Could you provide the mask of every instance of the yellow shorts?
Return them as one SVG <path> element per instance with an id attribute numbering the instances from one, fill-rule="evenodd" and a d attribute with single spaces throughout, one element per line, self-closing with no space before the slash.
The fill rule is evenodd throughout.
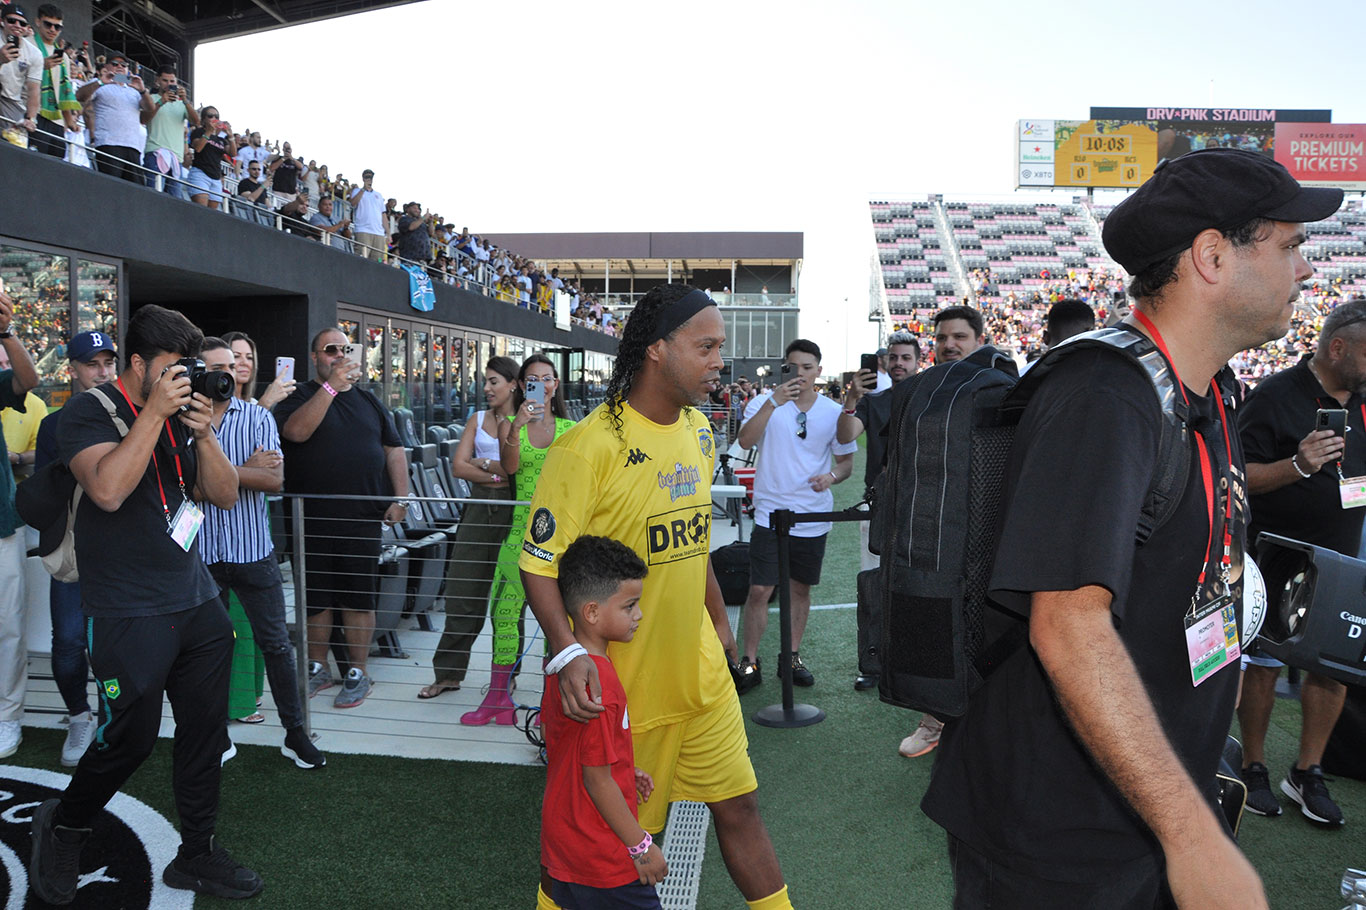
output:
<path id="1" fill-rule="evenodd" d="M 719 802 L 757 790 L 757 781 L 748 754 L 748 743 L 738 696 L 731 690 L 703 712 L 679 723 L 660 726 L 632 736 L 636 766 L 652 776 L 655 788 L 650 800 L 639 805 L 639 822 L 645 830 L 656 835 L 666 827 L 669 803 L 676 801 Z"/>

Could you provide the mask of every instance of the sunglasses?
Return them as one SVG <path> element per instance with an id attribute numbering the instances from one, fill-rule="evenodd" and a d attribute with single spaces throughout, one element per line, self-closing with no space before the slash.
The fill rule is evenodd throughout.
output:
<path id="1" fill-rule="evenodd" d="M 344 352 L 345 346 L 344 344 L 338 344 L 334 343 L 323 346 L 319 352 L 331 356 L 336 356 Z"/>
<path id="2" fill-rule="evenodd" d="M 798 428 L 797 437 L 800 439 L 807 439 L 807 412 L 797 411 L 797 424 Z"/>
<path id="3" fill-rule="evenodd" d="M 55 31 L 61 31 L 64 27 L 62 23 L 55 23 L 48 20 L 39 20 L 40 26 Z"/>
<path id="4" fill-rule="evenodd" d="M 27 23 L 25 20 L 13 17 L 6 17 L 4 20 L 6 24 L 22 27 L 26 27 Z"/>

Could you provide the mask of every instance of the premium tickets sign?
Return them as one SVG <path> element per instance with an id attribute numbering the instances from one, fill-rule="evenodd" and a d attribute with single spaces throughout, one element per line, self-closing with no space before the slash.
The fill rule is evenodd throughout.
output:
<path id="1" fill-rule="evenodd" d="M 1349 190 L 1366 190 L 1366 124 L 1301 123 L 1276 123 L 1274 156 L 1300 183 L 1311 186 L 1331 186 Z"/>

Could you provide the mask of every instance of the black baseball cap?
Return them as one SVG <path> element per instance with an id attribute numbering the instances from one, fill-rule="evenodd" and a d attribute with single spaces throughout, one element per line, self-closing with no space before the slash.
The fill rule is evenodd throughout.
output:
<path id="1" fill-rule="evenodd" d="M 1344 194 L 1340 188 L 1303 187 L 1284 166 L 1257 152 L 1214 147 L 1160 162 L 1149 180 L 1111 211 L 1104 223 L 1102 237 L 1107 253 L 1131 275 L 1140 274 L 1144 269 L 1190 247 L 1196 237 L 1206 229 L 1231 230 L 1257 217 L 1292 223 L 1317 222 L 1330 216 L 1341 206 Z"/>
<path id="2" fill-rule="evenodd" d="M 27 23 L 30 19 L 23 9 L 18 4 L 8 4 L 10 5 L 0 6 L 0 15 L 15 15 L 24 19 Z"/>

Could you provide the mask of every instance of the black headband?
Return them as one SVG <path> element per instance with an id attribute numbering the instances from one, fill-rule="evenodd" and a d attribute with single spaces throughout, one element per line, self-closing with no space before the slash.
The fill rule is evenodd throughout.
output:
<path id="1" fill-rule="evenodd" d="M 659 313 L 654 331 L 646 343 L 648 345 L 665 338 L 703 309 L 716 304 L 701 289 L 693 289 L 683 297 L 668 306 Z"/>

